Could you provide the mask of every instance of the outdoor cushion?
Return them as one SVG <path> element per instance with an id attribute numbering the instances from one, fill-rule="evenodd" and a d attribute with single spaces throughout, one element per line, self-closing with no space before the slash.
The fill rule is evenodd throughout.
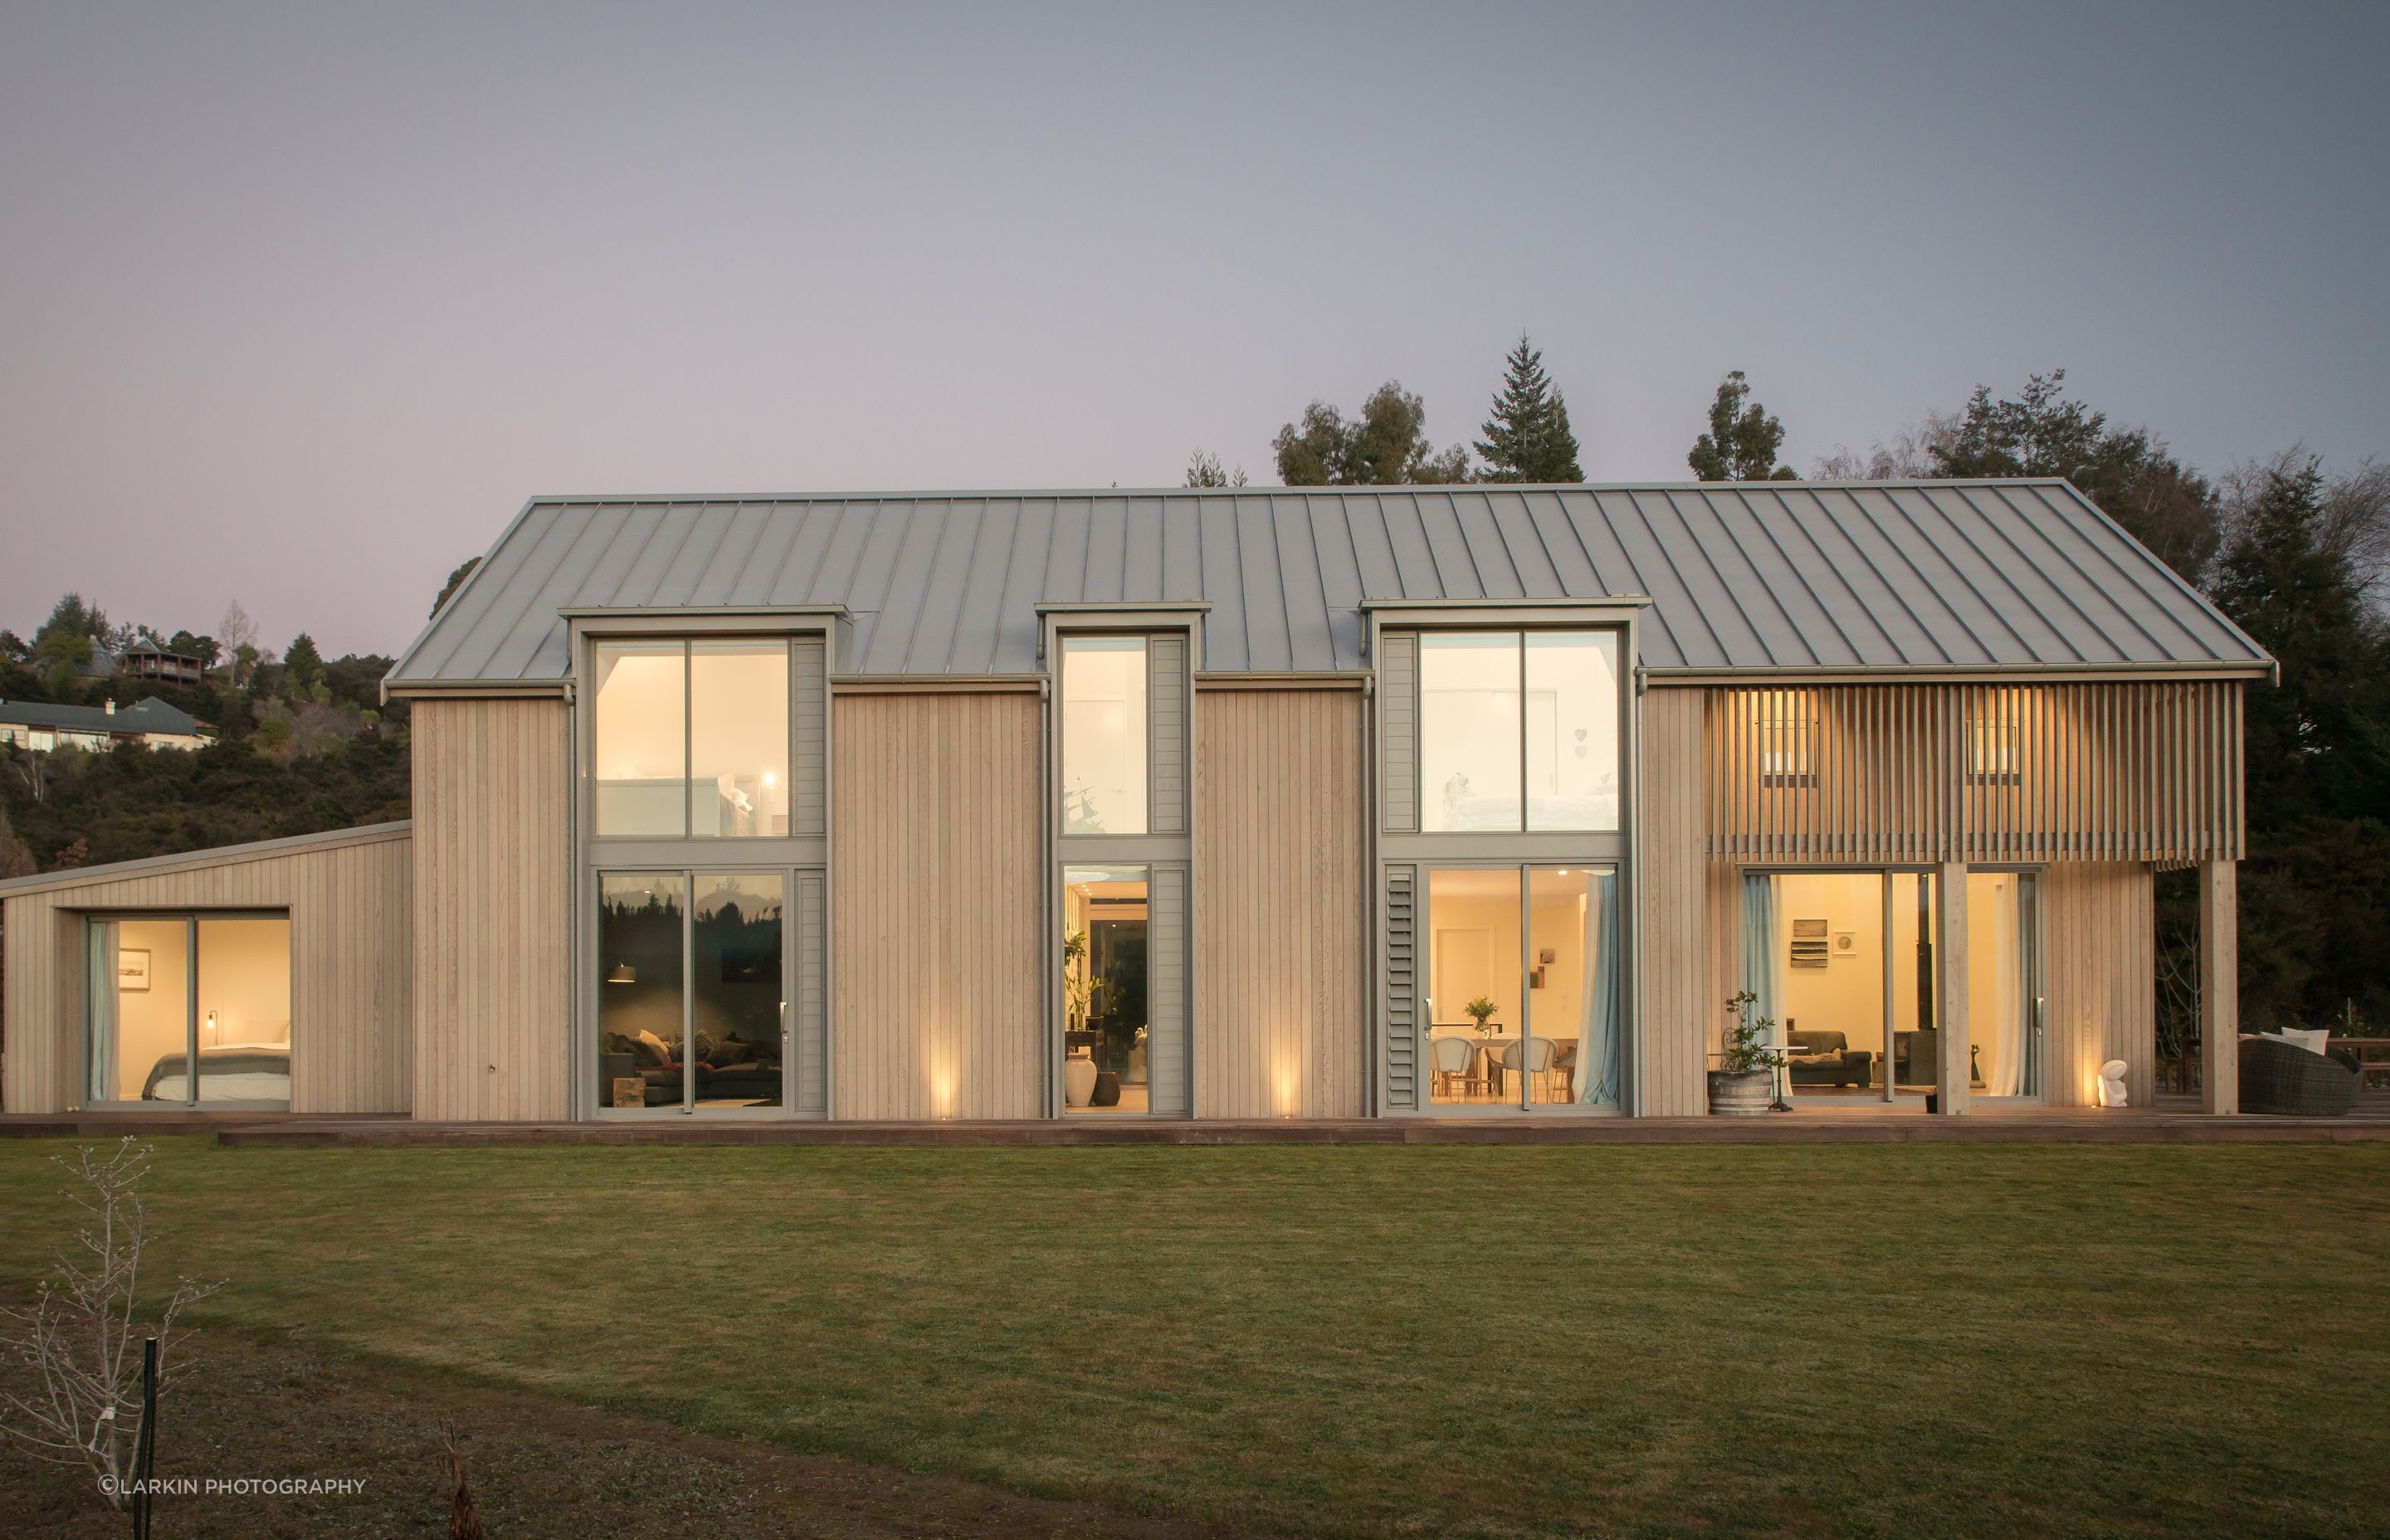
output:
<path id="1" fill-rule="evenodd" d="M 2272 1035 L 2320 1056 L 2328 1052 L 2329 1029 L 2283 1029 Z"/>

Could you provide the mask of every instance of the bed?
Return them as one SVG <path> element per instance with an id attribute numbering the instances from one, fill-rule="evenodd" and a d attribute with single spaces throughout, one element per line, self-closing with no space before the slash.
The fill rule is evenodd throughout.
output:
<path id="1" fill-rule="evenodd" d="M 289 1101 L 290 1088 L 288 1043 L 280 1044 L 229 1044 L 200 1048 L 199 1101 Z M 188 1100 L 188 1070 L 185 1053 L 161 1055 L 148 1074 L 141 1099 L 181 1103 Z"/>

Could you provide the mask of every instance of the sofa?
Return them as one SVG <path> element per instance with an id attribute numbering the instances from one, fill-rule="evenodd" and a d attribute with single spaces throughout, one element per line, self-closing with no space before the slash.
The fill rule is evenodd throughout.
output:
<path id="1" fill-rule="evenodd" d="M 670 1057 L 677 1045 L 666 1045 L 648 1034 L 602 1033 L 600 1041 L 598 1098 L 602 1106 L 614 1106 L 613 1090 L 616 1080 L 636 1077 L 643 1082 L 643 1106 L 679 1106 L 683 1100 L 684 1073 L 694 1073 L 696 1100 L 777 1102 L 782 1095 L 782 1067 L 776 1045 L 748 1043 L 734 1035 L 718 1040 L 700 1031 L 695 1035 L 696 1062 L 688 1067 Z"/>
<path id="2" fill-rule="evenodd" d="M 1798 1029 L 1786 1033 L 1788 1073 L 1792 1085 L 1831 1085 L 1864 1089 L 1870 1085 L 1871 1051 L 1848 1048 L 1846 1034 L 1842 1031 Z"/>
<path id="3" fill-rule="evenodd" d="M 2358 1058 L 2343 1048 L 2319 1054 L 2303 1046 L 2276 1037 L 2242 1037 L 2239 1043 L 2238 1063 L 2241 1112 L 2302 1116 L 2344 1116 L 2354 1107 L 2363 1077 Z"/>

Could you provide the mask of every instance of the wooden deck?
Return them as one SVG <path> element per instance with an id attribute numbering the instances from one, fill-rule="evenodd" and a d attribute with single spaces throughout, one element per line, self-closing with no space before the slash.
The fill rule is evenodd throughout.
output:
<path id="1" fill-rule="evenodd" d="M 237 1148 L 493 1147 L 559 1144 L 661 1144 L 964 1147 L 1167 1146 L 1274 1144 L 1560 1145 L 1564 1144 L 2120 1143 L 2390 1142 L 2390 1110 L 2369 1106 L 2345 1118 L 2209 1117 L 2189 1109 L 2161 1108 L 2109 1111 L 2029 1109 L 1982 1110 L 1952 1119 L 1908 1112 L 1817 1110 L 1748 1118 L 1612 1118 L 1498 1117 L 1199 1121 L 1094 1118 L 917 1123 L 670 1120 L 580 1123 L 435 1123 L 387 1117 L 237 1113 L 0 1115 L 0 1136 L 97 1137 L 136 1134 L 213 1134 L 219 1145 Z"/>

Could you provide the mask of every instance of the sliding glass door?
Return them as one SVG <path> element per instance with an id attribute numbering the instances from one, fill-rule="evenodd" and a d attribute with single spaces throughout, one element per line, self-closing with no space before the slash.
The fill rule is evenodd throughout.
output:
<path id="1" fill-rule="evenodd" d="M 90 1104 L 161 1108 L 282 1109 L 290 1101 L 291 1000 L 289 921 L 286 915 L 180 915 L 94 916 L 87 923 L 87 1100 Z"/>
<path id="2" fill-rule="evenodd" d="M 1756 998 L 1753 1012 L 1776 1022 L 1774 1040 L 1786 1048 L 1785 1087 L 1799 1106 L 1855 1106 L 1922 1097 L 1939 1090 L 1944 1011 L 1938 1008 L 1935 947 L 1938 882 L 1930 872 L 1877 870 L 1749 874 L 1743 886 L 1743 984 Z M 2031 873 L 1973 872 L 1967 878 L 1969 1083 L 1975 1097 L 2031 1099 L 2040 1096 L 2039 954 Z"/>
<path id="3" fill-rule="evenodd" d="M 614 1111 L 783 1111 L 789 1105 L 788 873 L 679 871 L 601 872 L 598 878 L 598 1106 Z"/>
<path id="4" fill-rule="evenodd" d="M 1433 866 L 1427 873 L 1427 1005 L 1421 1057 L 1429 1068 L 1430 1106 L 1438 1110 L 1616 1108 L 1621 1086 L 1621 911 L 1617 873 L 1612 866 Z"/>

